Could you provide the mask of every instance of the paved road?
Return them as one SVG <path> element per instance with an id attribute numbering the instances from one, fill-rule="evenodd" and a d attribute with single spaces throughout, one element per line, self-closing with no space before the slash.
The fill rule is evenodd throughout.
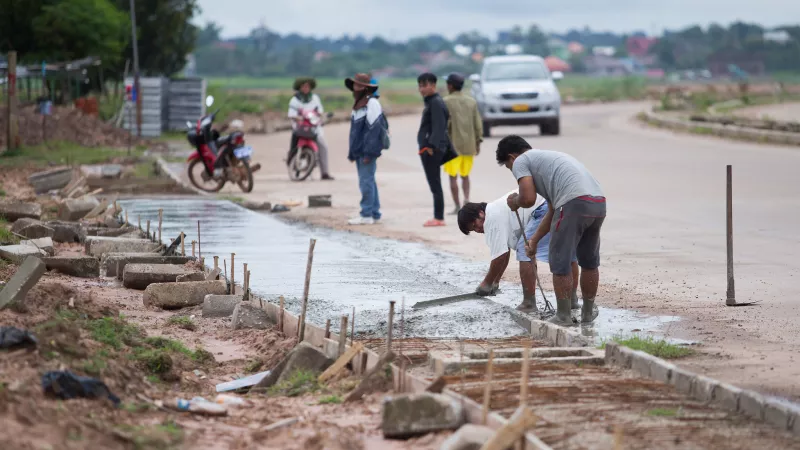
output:
<path id="1" fill-rule="evenodd" d="M 609 200 L 609 216 L 604 227 L 602 281 L 606 285 L 601 303 L 657 314 L 680 315 L 686 319 L 667 331 L 673 335 L 702 341 L 709 352 L 720 355 L 693 362 L 700 371 L 800 399 L 800 364 L 793 364 L 793 354 L 800 354 L 800 238 L 797 233 L 800 228 L 800 152 L 795 149 L 676 134 L 642 127 L 630 119 L 646 105 L 634 103 L 565 107 L 561 137 L 539 137 L 536 127 L 496 128 L 493 137 L 485 142 L 473 172 L 473 201 L 489 201 L 516 187 L 509 170 L 496 165 L 493 154 L 500 136 L 510 133 L 525 135 L 534 147 L 564 151 L 582 160 L 601 182 Z M 382 224 L 358 229 L 373 235 L 423 241 L 430 245 L 475 258 L 486 258 L 486 250 L 479 236 L 464 237 L 451 217 L 446 228 L 424 229 L 420 225 L 432 215 L 432 202 L 415 149 L 417 117 L 395 117 L 391 122 L 394 147 L 379 160 L 378 179 L 385 220 Z M 316 179 L 301 183 L 289 183 L 282 160 L 289 141 L 288 134 L 248 137 L 265 169 L 257 175 L 254 199 L 273 200 L 303 199 L 310 194 L 333 193 L 334 209 L 297 209 L 290 214 L 319 224 L 343 228 L 347 217 L 356 214 L 359 195 L 354 167 L 346 160 L 348 126 L 338 125 L 326 128 L 335 182 L 323 182 Z M 725 308 L 725 164 L 734 165 L 734 242 L 737 300 L 744 301 L 760 300 L 762 305 L 750 308 Z"/>
<path id="2" fill-rule="evenodd" d="M 781 103 L 777 104 L 745 108 L 734 111 L 734 114 L 744 116 L 756 118 L 770 118 L 774 120 L 800 122 L 800 103 Z"/>

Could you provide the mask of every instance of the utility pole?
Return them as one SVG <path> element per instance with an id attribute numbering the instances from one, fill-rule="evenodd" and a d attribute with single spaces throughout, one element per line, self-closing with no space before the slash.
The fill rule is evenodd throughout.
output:
<path id="1" fill-rule="evenodd" d="M 139 67 L 138 48 L 136 24 L 135 4 L 135 0 L 130 0 L 130 7 L 132 31 L 132 40 L 134 72 L 134 79 L 133 94 L 135 98 L 136 106 L 137 136 L 141 137 L 142 116 L 141 97 L 140 80 Z"/>

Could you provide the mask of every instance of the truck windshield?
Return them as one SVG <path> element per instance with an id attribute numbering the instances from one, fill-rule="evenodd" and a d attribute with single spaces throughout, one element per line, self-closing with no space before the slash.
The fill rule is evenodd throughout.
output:
<path id="1" fill-rule="evenodd" d="M 485 81 L 522 80 L 539 80 L 549 78 L 548 72 L 545 66 L 539 62 L 533 61 L 521 61 L 519 62 L 499 62 L 488 64 L 485 68 L 483 77 Z"/>

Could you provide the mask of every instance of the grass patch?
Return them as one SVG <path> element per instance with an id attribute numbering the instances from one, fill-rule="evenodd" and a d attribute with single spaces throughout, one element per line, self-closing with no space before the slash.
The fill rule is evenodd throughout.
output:
<path id="1" fill-rule="evenodd" d="M 203 363 L 213 361 L 213 355 L 206 350 L 200 347 L 196 348 L 194 351 L 189 349 L 185 345 L 178 341 L 162 337 L 149 337 L 145 339 L 145 344 L 149 345 L 154 348 L 164 350 L 168 352 L 180 353 L 194 361 L 199 363 Z"/>
<path id="2" fill-rule="evenodd" d="M 320 387 L 318 383 L 318 374 L 310 371 L 302 370 L 298 370 L 292 374 L 289 378 L 269 388 L 268 392 L 270 395 L 294 397 L 318 391 Z"/>
<path id="3" fill-rule="evenodd" d="M 657 417 L 674 417 L 678 415 L 678 410 L 673 408 L 653 408 L 655 409 L 648 410 L 647 413 L 648 416 Z"/>
<path id="4" fill-rule="evenodd" d="M 243 204 L 245 201 L 244 197 L 229 195 L 219 195 L 217 198 L 221 200 L 226 200 L 235 203 L 239 204 Z"/>
<path id="5" fill-rule="evenodd" d="M 244 367 L 244 371 L 247 373 L 255 373 L 260 371 L 264 364 L 264 361 L 258 360 L 253 360 L 248 362 L 248 364 Z"/>
<path id="6" fill-rule="evenodd" d="M 127 149 L 117 149 L 106 147 L 86 147 L 73 143 L 56 141 L 41 145 L 10 150 L 0 156 L 0 166 L 9 167 L 14 167 L 32 164 L 38 166 L 46 166 L 50 164 L 60 164 L 71 165 L 104 163 L 116 157 L 127 155 Z M 138 146 L 132 150 L 132 156 L 141 156 L 145 149 Z"/>
<path id="7" fill-rule="evenodd" d="M 99 354 L 94 356 L 89 359 L 85 360 L 81 367 L 86 374 L 93 376 L 97 376 L 101 375 L 103 370 L 107 367 L 107 363 L 105 358 Z"/>
<path id="8" fill-rule="evenodd" d="M 713 134 L 714 130 L 710 128 L 706 127 L 705 127 L 696 126 L 689 129 L 690 132 L 696 134 L 704 135 L 708 135 Z"/>
<path id="9" fill-rule="evenodd" d="M 161 375 L 169 373 L 173 366 L 173 362 L 168 352 L 161 349 L 150 349 L 137 352 L 134 358 L 141 363 L 144 368 L 152 374 Z"/>
<path id="10" fill-rule="evenodd" d="M 174 316 L 176 317 L 171 317 L 168 321 L 169 324 L 175 325 L 180 328 L 192 331 L 196 330 L 197 326 L 190 317 L 184 316 Z"/>
<path id="11" fill-rule="evenodd" d="M 151 178 L 157 175 L 156 169 L 154 160 L 145 162 L 137 163 L 134 167 L 134 176 L 137 178 Z"/>
<path id="12" fill-rule="evenodd" d="M 173 421 L 166 421 L 160 424 L 144 426 L 118 425 L 117 429 L 119 432 L 119 436 L 131 442 L 136 450 L 166 450 L 176 448 L 183 440 L 184 436 L 183 429 Z"/>
<path id="13" fill-rule="evenodd" d="M 336 395 L 328 395 L 330 396 L 323 397 L 319 400 L 319 404 L 338 404 L 342 403 L 342 399 L 340 396 Z"/>
<path id="14" fill-rule="evenodd" d="M 5 243 L 17 244 L 19 242 L 19 238 L 11 232 L 9 223 L 4 217 L 0 217 L 0 242 Z"/>
<path id="15" fill-rule="evenodd" d="M 7 195 L 6 191 L 1 187 L 0 188 L 0 197 L 6 197 Z"/>
<path id="16" fill-rule="evenodd" d="M 615 336 L 610 340 L 634 350 L 639 350 L 657 357 L 665 359 L 676 359 L 686 357 L 694 354 L 694 350 L 686 347 L 670 343 L 661 339 L 656 339 L 651 336 L 643 337 L 635 335 L 629 337 Z M 599 348 L 604 349 L 607 341 L 603 341 Z"/>
<path id="17" fill-rule="evenodd" d="M 85 325 L 90 332 L 93 339 L 99 342 L 110 346 L 118 350 L 122 348 L 123 344 L 131 346 L 137 345 L 143 335 L 142 331 L 136 326 L 126 323 L 122 318 L 107 317 L 91 320 Z"/>

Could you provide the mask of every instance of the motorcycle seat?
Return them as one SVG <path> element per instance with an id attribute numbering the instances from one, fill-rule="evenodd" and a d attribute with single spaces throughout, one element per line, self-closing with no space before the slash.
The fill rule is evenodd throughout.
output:
<path id="1" fill-rule="evenodd" d="M 232 136 L 233 135 L 226 135 L 228 136 L 223 136 L 219 137 L 216 141 L 217 145 L 220 146 L 225 145 L 230 143 Z"/>

